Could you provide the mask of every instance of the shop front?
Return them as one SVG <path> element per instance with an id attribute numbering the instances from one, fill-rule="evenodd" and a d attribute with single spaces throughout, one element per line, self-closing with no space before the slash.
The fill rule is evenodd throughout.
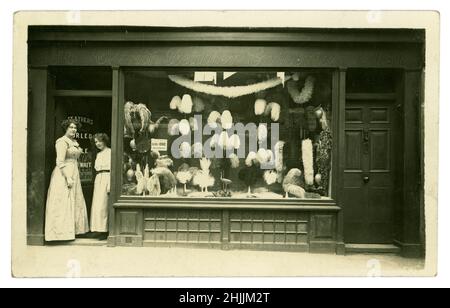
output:
<path id="1" fill-rule="evenodd" d="M 424 59 L 424 32 L 419 30 L 241 29 L 198 29 L 115 27 L 29 27 L 28 183 L 28 245 L 44 245 L 45 201 L 55 157 L 54 142 L 63 134 L 58 129 L 61 120 L 74 117 L 83 125 L 76 138 L 84 150 L 79 162 L 83 191 L 89 209 L 93 184 L 92 157 L 89 143 L 93 134 L 101 132 L 111 136 L 112 159 L 109 204 L 109 246 L 177 246 L 338 253 L 362 251 L 400 252 L 405 256 L 422 256 L 424 246 L 422 188 L 422 103 Z"/>

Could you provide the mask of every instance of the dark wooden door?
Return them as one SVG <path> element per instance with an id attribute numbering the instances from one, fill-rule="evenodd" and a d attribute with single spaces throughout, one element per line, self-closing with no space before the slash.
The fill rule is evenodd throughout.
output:
<path id="1" fill-rule="evenodd" d="M 345 222 L 344 229 L 345 242 L 361 244 L 387 244 L 393 241 L 394 202 L 396 202 L 396 176 L 398 171 L 396 170 L 398 149 L 397 131 L 398 115 L 396 108 L 395 100 L 388 100 L 358 99 L 356 100 L 347 100 L 345 124 L 345 154 L 344 187 L 344 218 Z"/>

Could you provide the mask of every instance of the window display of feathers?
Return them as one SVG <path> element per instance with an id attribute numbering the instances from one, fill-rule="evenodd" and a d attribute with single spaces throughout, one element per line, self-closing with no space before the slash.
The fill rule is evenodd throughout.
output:
<path id="1" fill-rule="evenodd" d="M 312 97 L 314 89 L 315 78 L 311 76 L 308 76 L 305 80 L 304 85 L 301 91 L 299 91 L 297 83 L 293 80 L 287 82 L 287 86 L 288 92 L 290 95 L 293 101 L 297 104 L 303 104 L 309 102 Z"/>
<path id="2" fill-rule="evenodd" d="M 204 192 L 208 192 L 208 187 L 210 187 L 214 185 L 215 180 L 213 176 L 211 176 L 210 172 L 211 160 L 206 158 L 202 158 L 201 160 L 200 158 L 200 170 L 198 170 L 195 174 L 193 178 L 193 184 L 200 187 L 201 191 Z"/>
<path id="3" fill-rule="evenodd" d="M 292 168 L 294 169 L 290 169 L 286 176 L 284 178 L 282 185 L 282 186 L 288 198 L 289 194 L 293 195 L 298 198 L 305 198 L 305 190 L 302 186 L 302 182 L 301 178 L 302 172 L 297 168 Z"/>
<path id="4" fill-rule="evenodd" d="M 306 184 L 309 185 L 314 185 L 314 169 L 313 163 L 314 165 L 313 154 L 313 148 L 312 141 L 309 139 L 304 139 L 306 140 L 302 140 L 302 149 L 301 147 L 302 154 L 302 158 L 304 170 L 304 175 Z"/>
<path id="5" fill-rule="evenodd" d="M 320 133 L 316 156 L 316 164 L 318 169 L 318 173 L 316 175 L 315 179 L 317 184 L 323 188 L 322 194 L 325 195 L 327 194 L 327 190 L 329 183 L 329 178 L 331 166 L 332 137 L 331 131 L 328 127 Z"/>

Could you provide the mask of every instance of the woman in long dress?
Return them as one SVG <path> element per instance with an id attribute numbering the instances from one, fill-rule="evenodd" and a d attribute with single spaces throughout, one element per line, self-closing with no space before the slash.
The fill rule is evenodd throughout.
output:
<path id="1" fill-rule="evenodd" d="M 91 227 L 91 231 L 95 233 L 94 236 L 102 240 L 106 239 L 108 232 L 108 197 L 110 190 L 110 178 L 111 156 L 111 149 L 108 147 L 109 139 L 107 135 L 103 133 L 94 134 L 94 139 L 95 145 L 99 152 L 97 154 L 94 167 L 96 173 L 91 212 L 91 218 L 90 223 Z"/>
<path id="2" fill-rule="evenodd" d="M 45 231 L 45 241 L 63 241 L 74 240 L 76 235 L 85 234 L 89 231 L 88 219 L 86 205 L 82 190 L 77 160 L 82 152 L 75 138 L 77 130 L 81 126 L 77 121 L 69 119 L 62 122 L 62 126 L 65 131 L 65 135 L 57 140 L 55 144 L 56 152 L 56 166 L 52 174 L 47 197 L 46 208 Z"/>

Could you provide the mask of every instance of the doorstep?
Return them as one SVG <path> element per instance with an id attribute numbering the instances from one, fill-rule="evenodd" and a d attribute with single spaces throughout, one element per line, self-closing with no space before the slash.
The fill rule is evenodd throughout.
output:
<path id="1" fill-rule="evenodd" d="M 83 239 L 79 238 L 81 239 L 75 239 L 75 240 L 68 243 L 67 244 L 67 245 L 72 246 L 107 246 L 107 240 L 89 239 Z"/>
<path id="2" fill-rule="evenodd" d="M 346 244 L 345 247 L 345 252 L 348 253 L 385 253 L 400 254 L 401 250 L 400 248 L 394 245 L 386 244 Z"/>

